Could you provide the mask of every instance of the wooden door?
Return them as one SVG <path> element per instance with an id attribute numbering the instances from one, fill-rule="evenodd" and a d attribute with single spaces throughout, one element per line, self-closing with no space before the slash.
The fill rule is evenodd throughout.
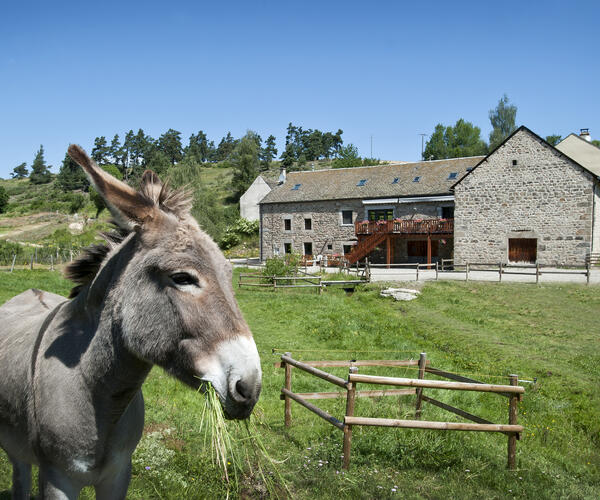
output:
<path id="1" fill-rule="evenodd" d="M 535 263 L 537 259 L 537 238 L 509 238 L 509 262 L 518 262 Z"/>

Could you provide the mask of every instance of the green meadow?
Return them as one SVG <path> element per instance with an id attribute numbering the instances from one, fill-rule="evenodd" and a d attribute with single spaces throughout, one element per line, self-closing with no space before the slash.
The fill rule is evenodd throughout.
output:
<path id="1" fill-rule="evenodd" d="M 252 428 L 267 451 L 251 454 L 235 481 L 228 484 L 212 459 L 199 425 L 205 398 L 155 367 L 143 388 L 146 401 L 146 430 L 133 458 L 133 474 L 128 499 L 186 499 L 295 497 L 304 499 L 379 498 L 471 499 L 518 498 L 600 498 L 600 286 L 434 282 L 423 285 L 421 295 L 412 302 L 397 302 L 379 296 L 380 284 L 366 285 L 351 295 L 330 288 L 321 295 L 305 290 L 236 290 L 239 304 L 253 332 L 262 359 L 263 391 L 252 420 Z M 274 366 L 278 359 L 277 352 L 290 351 L 296 359 L 415 359 L 424 351 L 433 366 L 491 383 L 506 383 L 509 372 L 531 381 L 519 406 L 519 421 L 526 429 L 517 445 L 517 471 L 506 470 L 507 438 L 503 434 L 354 427 L 351 470 L 341 470 L 342 432 L 293 402 L 291 428 L 283 426 L 283 403 L 279 397 L 284 371 Z M 508 423 L 508 399 L 498 395 L 426 389 L 426 394 L 497 423 Z M 71 286 L 57 272 L 43 271 L 0 272 L 0 303 L 31 286 L 66 295 Z M 357 399 L 355 415 L 406 419 L 414 417 L 414 396 Z M 294 369 L 292 389 L 298 392 L 331 391 L 336 387 Z M 11 471 L 4 453 L 0 457 L 0 499 L 9 498 Z M 462 421 L 457 417 L 424 402 L 423 420 Z M 414 368 L 364 368 L 359 373 L 416 377 Z M 344 399 L 312 401 L 341 420 L 345 409 Z M 237 447 L 250 447 L 243 423 L 229 422 Z M 336 368 L 329 371 L 345 378 L 348 369 Z M 85 489 L 82 498 L 93 498 L 93 490 Z M 268 480 L 258 473 L 260 464 Z"/>

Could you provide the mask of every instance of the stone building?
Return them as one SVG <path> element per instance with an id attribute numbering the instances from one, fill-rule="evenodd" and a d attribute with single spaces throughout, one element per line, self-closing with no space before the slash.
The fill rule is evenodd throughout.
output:
<path id="1" fill-rule="evenodd" d="M 481 156 L 424 162 L 391 164 L 368 167 L 292 172 L 260 201 L 260 237 L 261 259 L 288 253 L 316 256 L 328 256 L 344 255 L 355 261 L 368 256 L 374 262 L 434 262 L 439 258 L 452 256 L 454 196 L 450 187 L 485 157 Z"/>
<path id="2" fill-rule="evenodd" d="M 600 163 L 595 167 L 593 158 L 600 158 L 595 152 L 586 148 L 598 148 L 586 142 L 581 158 L 592 158 L 586 166 L 575 159 L 580 144 L 567 148 L 571 143 L 569 139 L 562 149 L 569 152 L 569 156 L 545 141 L 523 125 L 453 186 L 455 200 L 454 223 L 454 263 L 497 263 L 524 262 L 548 265 L 584 265 L 588 253 L 599 251 L 600 213 L 599 183 Z"/>

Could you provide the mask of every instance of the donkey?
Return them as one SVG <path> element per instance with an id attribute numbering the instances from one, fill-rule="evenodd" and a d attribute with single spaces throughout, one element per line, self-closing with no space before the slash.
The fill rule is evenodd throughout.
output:
<path id="1" fill-rule="evenodd" d="M 111 176 L 97 166 L 79 146 L 71 145 L 68 153 L 82 167 L 116 219 L 120 234 L 104 234 L 107 244 L 95 246 L 67 269 L 67 276 L 77 283 L 69 298 L 31 289 L 6 302 L 0 309 L 0 444 L 13 463 L 13 499 L 30 499 L 32 463 L 39 466 L 39 486 L 42 499 L 76 499 L 82 487 L 93 484 L 98 500 L 125 498 L 131 474 L 131 456 L 143 433 L 144 405 L 141 386 L 155 363 L 194 389 L 213 385 L 227 418 L 247 419 L 258 399 L 261 386 L 260 359 L 250 331 L 234 299 L 230 266 L 214 242 L 202 231 L 190 214 L 190 203 L 184 192 L 171 190 L 151 171 L 144 172 L 139 192 Z"/>

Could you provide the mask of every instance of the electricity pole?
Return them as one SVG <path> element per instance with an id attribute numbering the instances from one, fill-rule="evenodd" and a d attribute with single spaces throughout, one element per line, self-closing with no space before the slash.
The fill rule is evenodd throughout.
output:
<path id="1" fill-rule="evenodd" d="M 424 150 L 424 137 L 428 135 L 429 134 L 421 133 L 417 135 L 420 135 L 422 139 L 422 144 L 421 159 L 424 160 L 423 156 Z"/>

